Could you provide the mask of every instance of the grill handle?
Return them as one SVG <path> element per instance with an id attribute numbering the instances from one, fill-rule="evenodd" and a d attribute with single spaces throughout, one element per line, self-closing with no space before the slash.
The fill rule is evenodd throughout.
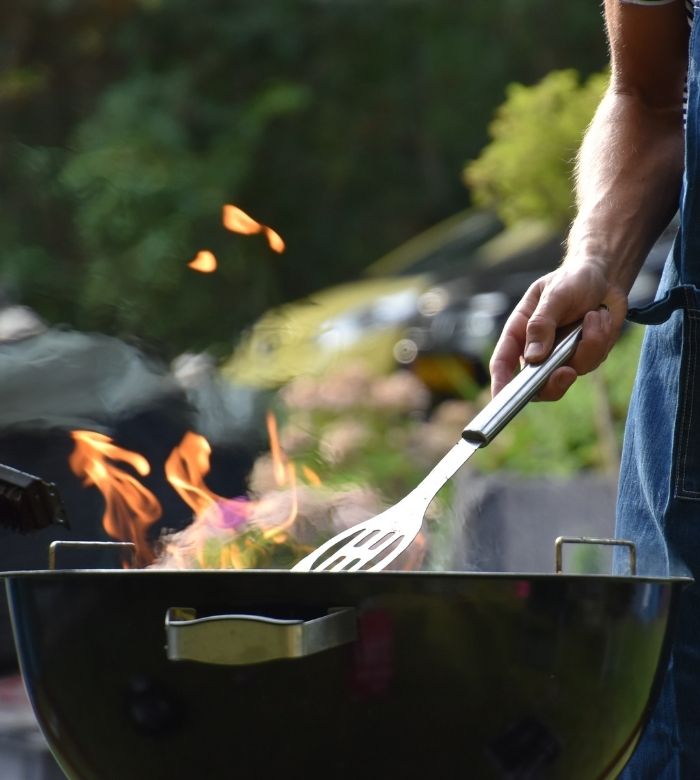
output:
<path id="1" fill-rule="evenodd" d="M 307 621 L 277 619 L 263 616 L 237 614 L 212 616 L 197 618 L 194 608 L 173 607 L 167 610 L 165 621 L 167 658 L 172 661 L 191 661 L 204 664 L 233 666 L 258 664 L 276 660 L 301 658 L 354 642 L 357 637 L 356 611 L 352 608 L 332 609 L 325 616 Z"/>
<path id="2" fill-rule="evenodd" d="M 636 546 L 634 542 L 628 540 L 611 538 L 599 538 L 583 537 L 561 536 L 556 538 L 555 543 L 555 572 L 559 574 L 563 573 L 563 553 L 562 549 L 564 544 L 583 544 L 613 546 L 619 546 L 627 549 L 629 557 L 629 570 L 631 575 L 636 576 L 637 562 Z"/>
<path id="3" fill-rule="evenodd" d="M 55 570 L 57 566 L 57 555 L 60 550 L 72 549 L 79 550 L 91 550 L 96 552 L 99 550 L 114 550 L 129 551 L 131 554 L 131 564 L 134 565 L 134 558 L 136 550 L 136 546 L 133 542 L 101 541 L 71 541 L 55 540 L 49 544 L 48 565 L 50 570 Z"/>
<path id="4" fill-rule="evenodd" d="M 559 342 L 547 358 L 540 364 L 527 364 L 476 416 L 463 430 L 462 436 L 466 441 L 486 445 L 509 423 L 540 390 L 554 370 L 565 364 L 574 353 L 582 331 L 582 324 L 579 324 Z"/>

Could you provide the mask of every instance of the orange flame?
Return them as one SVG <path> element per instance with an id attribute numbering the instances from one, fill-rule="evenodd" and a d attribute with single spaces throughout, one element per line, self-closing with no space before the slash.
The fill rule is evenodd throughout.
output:
<path id="1" fill-rule="evenodd" d="M 186 567 L 187 558 L 193 559 L 202 569 L 212 565 L 211 552 L 207 552 L 207 543 L 210 539 L 233 532 L 251 520 L 256 513 L 265 517 L 269 510 L 265 500 L 228 499 L 214 493 L 205 485 L 204 478 L 209 473 L 211 448 L 206 438 L 189 431 L 180 443 L 170 454 L 165 465 L 166 477 L 183 501 L 192 509 L 195 516 L 194 521 L 176 541 L 172 539 L 165 545 L 165 554 L 177 567 Z M 279 444 L 276 421 L 272 414 L 268 414 L 267 424 L 270 437 L 275 481 L 279 486 L 287 485 L 290 491 L 291 505 L 286 518 L 263 531 L 263 537 L 279 543 L 285 540 L 285 531 L 296 519 L 298 512 L 295 468 L 287 459 Z M 232 545 L 223 545 L 219 551 L 216 565 L 222 568 L 245 568 L 245 550 Z M 253 544 L 249 539 L 243 544 Z"/>
<path id="2" fill-rule="evenodd" d="M 196 517 L 210 511 L 218 511 L 220 504 L 226 500 L 212 492 L 204 483 L 204 476 L 210 471 L 210 460 L 211 448 L 205 437 L 191 432 L 187 432 L 180 443 L 171 453 L 165 463 L 165 473 L 169 482 L 181 498 L 193 511 Z"/>
<path id="3" fill-rule="evenodd" d="M 273 473 L 275 481 L 278 486 L 283 486 L 287 480 L 287 464 L 286 457 L 280 445 L 276 418 L 272 412 L 268 411 L 266 417 L 267 428 L 270 445 L 270 449 L 273 465 Z"/>
<path id="4" fill-rule="evenodd" d="M 215 256 L 211 251 L 205 250 L 201 250 L 192 261 L 188 263 L 188 267 L 202 273 L 213 273 L 217 268 L 217 260 Z"/>
<path id="5" fill-rule="evenodd" d="M 185 568 L 194 561 L 203 568 L 212 565 L 211 548 L 206 543 L 213 537 L 235 533 L 249 523 L 263 522 L 262 537 L 279 544 L 287 541 L 287 530 L 294 524 L 299 512 L 296 466 L 288 458 L 280 443 L 277 421 L 273 413 L 268 411 L 267 423 L 274 480 L 278 488 L 286 488 L 286 508 L 281 520 L 279 497 L 271 494 L 258 500 L 221 497 L 208 488 L 204 480 L 210 469 L 211 448 L 205 437 L 193 432 L 186 433 L 179 445 L 172 450 L 165 463 L 165 472 L 168 482 L 193 512 L 194 520 L 179 543 L 166 542 L 165 553 L 178 568 Z M 142 455 L 117 446 L 110 437 L 94 432 L 77 430 L 72 432 L 76 447 L 70 457 L 70 466 L 74 473 L 83 479 L 84 484 L 97 486 L 104 496 L 106 504 L 103 520 L 104 529 L 115 539 L 133 541 L 137 547 L 136 564 L 143 567 L 153 563 L 155 557 L 147 538 L 148 527 L 160 517 L 162 510 L 156 497 L 117 462 L 130 466 L 141 478 L 150 474 L 150 465 Z M 222 546 L 218 553 L 218 565 L 223 568 L 244 568 L 254 547 L 260 543 L 251 538 L 244 538 L 242 545 L 229 544 Z M 303 465 L 302 473 L 307 483 L 318 486 L 322 482 L 313 470 Z"/>
<path id="6" fill-rule="evenodd" d="M 223 214 L 222 216 L 224 227 L 230 231 L 245 235 L 250 235 L 260 233 L 264 226 L 256 221 L 242 210 L 234 205 L 228 204 L 223 206 Z"/>
<path id="7" fill-rule="evenodd" d="M 293 463 L 289 462 L 280 444 L 276 416 L 269 410 L 266 416 L 266 422 L 268 433 L 274 480 L 278 487 L 288 486 L 291 497 L 291 507 L 287 518 L 273 527 L 267 529 L 264 533 L 265 538 L 269 538 L 282 540 L 285 530 L 293 524 L 298 514 L 298 497 L 296 483 L 296 469 Z M 262 507 L 264 502 L 258 502 L 258 507 Z"/>
<path id="8" fill-rule="evenodd" d="M 158 499 L 133 476 L 114 463 L 121 462 L 131 466 L 142 478 L 150 473 L 150 466 L 147 460 L 139 454 L 116 446 L 109 436 L 85 430 L 76 430 L 71 433 L 76 445 L 69 459 L 71 470 L 88 486 L 95 485 L 105 498 L 105 509 L 102 520 L 104 529 L 111 537 L 120 541 L 132 541 L 136 546 L 136 564 L 141 566 L 152 563 L 154 556 L 147 539 L 148 528 L 161 516 L 162 510 Z"/>
<path id="9" fill-rule="evenodd" d="M 168 481 L 182 499 L 193 511 L 195 518 L 187 533 L 189 541 L 187 550 L 183 550 L 172 544 L 166 546 L 166 553 L 171 556 L 179 567 L 188 550 L 203 569 L 207 566 L 205 553 L 206 543 L 211 534 L 228 528 L 233 530 L 248 521 L 251 503 L 244 499 L 227 499 L 211 491 L 204 482 L 204 477 L 209 473 L 211 448 L 205 437 L 192 432 L 187 432 L 178 446 L 174 448 L 165 463 L 165 471 Z M 220 568 L 241 568 L 233 558 L 234 552 L 222 547 L 219 564 Z"/>
<path id="10" fill-rule="evenodd" d="M 289 487 L 292 501 L 290 510 L 286 519 L 274 527 L 267 529 L 264 533 L 264 538 L 270 538 L 281 541 L 284 539 L 284 533 L 288 528 L 292 526 L 298 515 L 298 495 L 296 485 L 296 471 L 293 463 L 287 463 L 284 469 L 284 476 L 282 484 L 287 484 Z"/>
<path id="11" fill-rule="evenodd" d="M 256 221 L 242 210 L 234 205 L 226 204 L 223 208 L 222 221 L 225 228 L 232 232 L 247 235 L 251 235 L 259 233 L 263 233 L 267 239 L 269 247 L 275 252 L 280 253 L 285 251 L 285 243 L 279 234 L 271 228 L 263 224 Z"/>
<path id="12" fill-rule="evenodd" d="M 306 479 L 307 483 L 315 487 L 318 487 L 322 485 L 322 481 L 319 475 L 309 467 L 304 465 L 302 468 L 302 473 Z"/>
<path id="13" fill-rule="evenodd" d="M 277 253 L 281 253 L 285 251 L 286 248 L 285 243 L 279 234 L 270 227 L 264 226 L 264 232 L 270 248 Z"/>

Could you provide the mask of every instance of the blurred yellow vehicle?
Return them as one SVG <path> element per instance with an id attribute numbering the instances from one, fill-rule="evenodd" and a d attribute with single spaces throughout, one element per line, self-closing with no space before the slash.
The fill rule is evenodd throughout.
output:
<path id="1" fill-rule="evenodd" d="M 419 295 L 430 283 L 424 274 L 413 277 L 362 280 L 323 290 L 306 299 L 277 308 L 265 314 L 253 327 L 222 370 L 223 376 L 241 383 L 270 389 L 281 385 L 300 375 L 320 375 L 349 360 L 360 359 L 376 372 L 388 372 L 395 364 L 392 351 L 408 319 L 415 314 Z"/>
<path id="2" fill-rule="evenodd" d="M 269 311 L 252 327 L 221 371 L 233 384 L 271 391 L 300 375 L 321 376 L 350 361 L 361 360 L 374 372 L 388 372 L 401 365 L 419 376 L 436 397 L 470 397 L 489 381 L 487 361 L 506 318 L 533 280 L 555 268 L 561 260 L 563 236 L 541 222 L 524 222 L 506 229 L 494 214 L 469 210 L 460 213 L 413 238 L 368 267 L 360 279 L 316 292 L 307 298 Z M 641 305 L 652 298 L 673 237 L 673 225 L 652 250 L 630 295 L 630 305 Z"/>
<path id="3" fill-rule="evenodd" d="M 230 359 L 222 368 L 222 374 L 229 380 L 263 389 L 275 389 L 299 375 L 320 375 L 332 371 L 335 367 L 356 359 L 363 361 L 374 372 L 387 372 L 396 367 L 407 327 L 436 301 L 430 293 L 441 276 L 465 272 L 474 253 L 503 229 L 499 220 L 492 214 L 468 210 L 458 214 L 410 240 L 368 267 L 360 279 L 319 291 L 304 299 L 270 310 L 246 334 Z"/>

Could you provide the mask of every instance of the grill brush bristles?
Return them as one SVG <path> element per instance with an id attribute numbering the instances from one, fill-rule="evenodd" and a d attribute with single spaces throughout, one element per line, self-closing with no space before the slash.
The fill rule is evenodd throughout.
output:
<path id="1" fill-rule="evenodd" d="M 63 505 L 54 484 L 8 466 L 0 464 L 0 527 L 21 533 L 26 533 L 40 530 L 55 524 L 69 526 Z"/>

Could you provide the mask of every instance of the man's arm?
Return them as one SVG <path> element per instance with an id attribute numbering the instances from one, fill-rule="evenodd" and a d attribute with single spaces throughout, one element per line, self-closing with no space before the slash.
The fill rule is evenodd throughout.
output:
<path id="1" fill-rule="evenodd" d="M 627 309 L 627 294 L 650 248 L 677 209 L 683 164 L 683 126 L 682 103 L 687 67 L 688 26 L 683 0 L 653 6 L 605 0 L 605 13 L 611 56 L 611 83 L 585 136 L 579 153 L 576 183 L 577 215 L 570 229 L 564 261 L 557 270 L 534 282 L 508 319 L 490 362 L 493 394 L 511 379 L 522 355 L 529 362 L 539 363 L 551 350 L 557 327 L 585 317 L 582 339 L 569 366 L 556 370 L 539 396 L 544 400 L 558 400 L 578 376 L 599 366 L 618 337 Z"/>

